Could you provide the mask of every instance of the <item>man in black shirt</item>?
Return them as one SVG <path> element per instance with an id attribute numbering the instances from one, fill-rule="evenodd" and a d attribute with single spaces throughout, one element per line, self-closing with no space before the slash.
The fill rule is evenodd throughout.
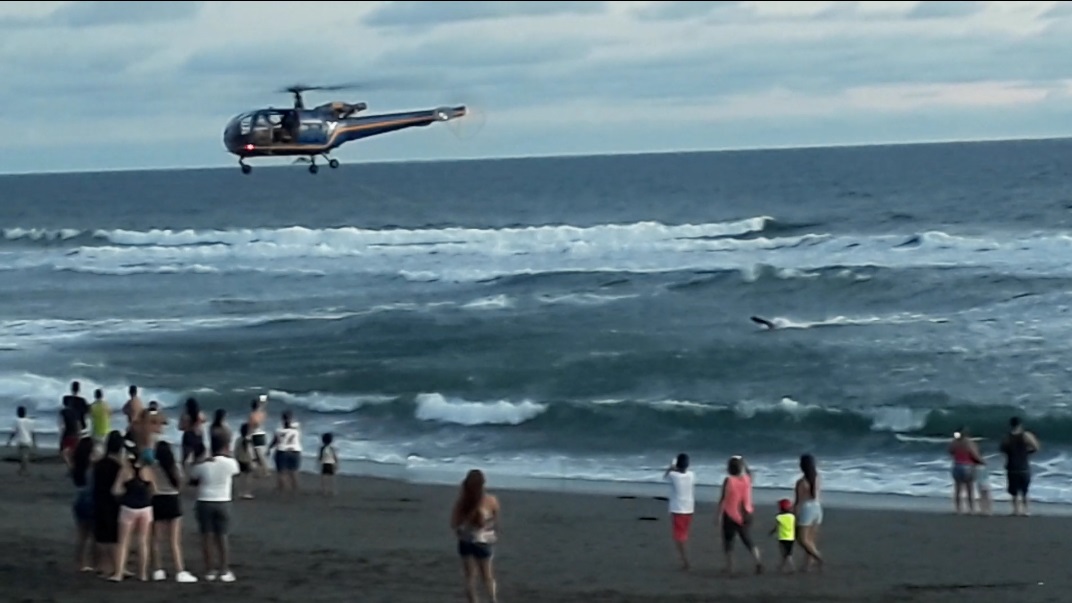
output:
<path id="1" fill-rule="evenodd" d="M 1031 479 L 1030 455 L 1036 453 L 1040 447 L 1038 440 L 1033 433 L 1025 430 L 1019 417 L 1012 417 L 1009 422 L 1011 429 L 1001 442 L 1000 450 L 1006 457 L 1006 470 L 1008 486 L 1008 492 L 1012 498 L 1012 515 L 1028 516 L 1028 492 Z"/>
<path id="2" fill-rule="evenodd" d="M 88 403 L 80 394 L 80 384 L 77 380 L 71 383 L 71 393 L 63 397 L 60 418 L 61 429 L 60 452 L 68 466 L 71 466 L 74 449 L 87 426 L 86 419 L 89 409 Z"/>

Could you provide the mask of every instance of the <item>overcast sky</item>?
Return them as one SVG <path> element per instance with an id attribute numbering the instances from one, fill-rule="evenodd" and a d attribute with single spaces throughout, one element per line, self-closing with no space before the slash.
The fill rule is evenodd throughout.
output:
<path id="1" fill-rule="evenodd" d="M 296 82 L 391 81 L 383 89 L 309 94 L 307 104 L 340 99 L 368 101 L 371 112 L 430 108 L 449 103 L 468 103 L 476 115 L 463 125 L 440 124 L 348 144 L 336 153 L 342 161 L 361 161 L 680 150 L 1072 135 L 1072 2 L 126 2 L 0 2 L 0 126 L 0 172 L 235 165 L 221 145 L 221 130 L 230 117 L 249 108 L 291 102 L 278 88 Z"/>

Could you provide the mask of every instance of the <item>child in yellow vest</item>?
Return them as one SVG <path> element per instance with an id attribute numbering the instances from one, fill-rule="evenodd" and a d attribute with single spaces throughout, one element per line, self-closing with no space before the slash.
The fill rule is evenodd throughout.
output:
<path id="1" fill-rule="evenodd" d="M 795 538 L 795 528 L 796 522 L 792 502 L 787 499 L 781 499 L 779 503 L 779 512 L 776 516 L 776 523 L 771 532 L 772 535 L 777 534 L 782 560 L 781 571 L 791 573 L 795 571 L 795 566 L 792 555 Z"/>

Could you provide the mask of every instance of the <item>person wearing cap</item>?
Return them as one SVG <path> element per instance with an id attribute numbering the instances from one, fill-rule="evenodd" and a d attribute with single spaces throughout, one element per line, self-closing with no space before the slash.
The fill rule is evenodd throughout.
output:
<path id="1" fill-rule="evenodd" d="M 781 499 L 778 504 L 779 511 L 775 518 L 775 527 L 771 530 L 772 535 L 777 534 L 780 550 L 782 557 L 781 571 L 791 573 L 795 571 L 795 567 L 793 559 L 793 549 L 796 536 L 795 531 L 796 521 L 792 501 L 788 499 Z"/>

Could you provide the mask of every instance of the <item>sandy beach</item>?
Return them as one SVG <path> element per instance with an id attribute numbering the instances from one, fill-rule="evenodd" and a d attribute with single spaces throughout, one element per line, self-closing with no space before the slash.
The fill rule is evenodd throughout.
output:
<path id="1" fill-rule="evenodd" d="M 634 497 L 495 490 L 503 505 L 503 528 L 496 558 L 502 602 L 675 602 L 726 601 L 776 602 L 947 601 L 951 595 L 978 603 L 1063 601 L 1072 584 L 1065 562 L 1072 519 L 1061 517 L 959 517 L 952 514 L 862 510 L 828 507 L 820 545 L 829 562 L 823 575 L 776 575 L 775 541 L 761 538 L 769 573 L 724 578 L 710 503 L 700 504 L 693 530 L 693 570 L 687 574 L 678 568 L 671 544 L 665 502 L 644 494 Z M 464 601 L 452 534 L 446 525 L 456 488 L 368 478 L 340 478 L 338 496 L 328 500 L 315 492 L 316 476 L 303 475 L 306 491 L 295 496 L 278 495 L 263 481 L 257 500 L 236 502 L 233 554 L 236 584 L 114 583 L 74 571 L 71 502 L 74 490 L 54 463 L 37 463 L 28 477 L 17 476 L 15 463 L 0 463 L 5 495 L 0 520 L 0 575 L 5 601 L 25 603 L 108 602 L 171 603 L 188 594 L 216 602 L 360 602 L 417 603 Z M 192 518 L 188 512 L 186 552 L 189 569 L 201 574 L 200 552 Z M 757 534 L 765 534 L 774 511 L 760 508 Z M 742 551 L 738 568 L 747 567 Z M 193 508 L 187 493 L 186 510 Z"/>

